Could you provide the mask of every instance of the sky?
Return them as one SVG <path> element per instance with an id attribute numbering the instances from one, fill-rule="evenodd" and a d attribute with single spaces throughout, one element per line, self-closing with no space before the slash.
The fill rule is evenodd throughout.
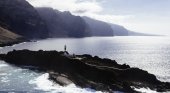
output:
<path id="1" fill-rule="evenodd" d="M 72 14 L 82 16 L 86 16 L 99 20 L 107 22 L 121 25 L 128 29 L 132 31 L 138 32 L 155 34 L 164 35 L 169 35 L 170 37 L 170 0 L 26 0 L 35 7 L 51 7 L 55 9 L 57 9 L 61 11 L 70 11 Z"/>

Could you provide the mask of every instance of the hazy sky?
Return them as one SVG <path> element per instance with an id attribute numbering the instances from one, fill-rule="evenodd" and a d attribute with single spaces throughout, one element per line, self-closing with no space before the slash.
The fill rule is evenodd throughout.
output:
<path id="1" fill-rule="evenodd" d="M 50 7 L 63 11 L 69 11 L 76 15 L 87 16 L 100 20 L 125 26 L 127 29 L 138 32 L 149 33 L 159 34 L 166 35 L 170 35 L 170 0 L 26 0 L 29 1 L 33 6 L 38 7 L 42 7 L 40 6 L 46 7 Z"/>

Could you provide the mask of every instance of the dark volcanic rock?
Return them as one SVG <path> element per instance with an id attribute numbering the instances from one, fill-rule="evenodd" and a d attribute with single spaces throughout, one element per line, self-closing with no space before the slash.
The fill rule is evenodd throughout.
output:
<path id="1" fill-rule="evenodd" d="M 108 59 L 102 59 L 98 57 L 97 56 L 93 57 L 90 55 L 67 55 L 67 54 L 63 52 L 51 51 L 41 51 L 43 50 L 37 51 L 22 50 L 18 51 L 14 50 L 15 51 L 10 52 L 5 55 L 1 54 L 0 57 L 2 59 L 9 63 L 14 64 L 19 66 L 22 65 L 27 65 L 36 66 L 41 68 L 44 69 L 50 73 L 50 79 L 62 85 L 66 85 L 72 83 L 74 83 L 79 86 L 84 87 L 92 88 L 98 90 L 107 91 L 111 92 L 112 91 L 122 91 L 132 93 L 136 92 L 131 87 L 131 86 L 140 88 L 144 87 L 146 88 L 147 87 L 154 90 L 161 91 L 169 91 L 170 89 L 170 83 L 164 82 L 159 81 L 153 74 L 149 74 L 148 72 L 137 68 L 132 68 L 128 65 L 118 65 L 116 61 Z"/>
<path id="2" fill-rule="evenodd" d="M 23 0 L 0 0 L 0 26 L 9 30 L 19 35 L 21 35 L 25 37 L 30 39 L 35 38 L 46 38 L 48 36 L 48 32 L 46 26 L 46 25 L 42 19 L 40 17 L 38 13 L 27 1 Z"/>

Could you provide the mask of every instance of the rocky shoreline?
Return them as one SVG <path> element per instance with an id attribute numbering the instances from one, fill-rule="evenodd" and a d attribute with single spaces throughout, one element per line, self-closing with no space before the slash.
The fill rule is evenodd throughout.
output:
<path id="1" fill-rule="evenodd" d="M 12 42 L 0 43 L 0 47 L 11 46 L 15 44 L 18 44 L 24 42 L 24 40 L 22 41 L 16 41 Z"/>
<path id="2" fill-rule="evenodd" d="M 16 65 L 22 67 L 23 65 L 26 66 L 31 66 L 40 67 L 39 71 L 43 71 L 48 72 L 50 76 L 49 79 L 63 86 L 73 83 L 83 88 L 91 88 L 97 90 L 110 92 L 117 91 L 121 91 L 129 93 L 134 93 L 138 92 L 136 91 L 131 87 L 142 88 L 149 88 L 153 90 L 155 90 L 159 92 L 163 92 L 170 91 L 170 83 L 166 82 L 162 82 L 157 79 L 156 76 L 138 68 L 134 68 L 129 66 L 129 65 L 124 64 L 122 65 L 118 64 L 115 60 L 112 60 L 104 58 L 103 59 L 96 56 L 92 57 L 91 55 L 84 54 L 86 55 L 71 55 L 67 52 L 48 51 L 38 50 L 40 51 L 20 50 L 14 50 L 5 54 L 0 54 L 0 59 L 5 61 L 8 63 Z"/>

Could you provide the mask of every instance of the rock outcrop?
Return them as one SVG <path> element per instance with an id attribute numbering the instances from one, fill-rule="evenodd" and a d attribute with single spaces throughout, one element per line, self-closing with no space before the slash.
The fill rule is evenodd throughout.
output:
<path id="1" fill-rule="evenodd" d="M 11 31 L 16 34 L 21 35 L 26 38 L 31 39 L 42 38 L 46 38 L 48 35 L 48 30 L 45 23 L 44 22 L 40 17 L 38 13 L 34 8 L 34 7 L 30 5 L 27 1 L 23 0 L 0 0 L 0 26 Z"/>
<path id="2" fill-rule="evenodd" d="M 170 91 L 170 83 L 166 82 L 162 82 L 157 79 L 153 74 L 150 74 L 146 71 L 142 70 L 138 68 L 132 68 L 128 65 L 124 64 L 123 65 L 119 65 L 116 61 L 104 58 L 104 59 L 97 57 L 98 56 L 93 57 L 90 55 L 69 55 L 69 54 L 65 52 L 49 51 L 41 51 L 43 50 L 38 51 L 20 50 L 18 51 L 14 50 L 14 51 L 3 54 L 0 55 L 0 59 L 2 59 L 9 63 L 19 66 L 27 65 L 28 66 L 35 66 L 40 68 L 44 71 L 45 71 L 49 72 L 50 76 L 49 78 L 57 83 L 62 85 L 66 85 L 72 83 L 74 83 L 79 86 L 85 88 L 90 88 L 98 90 L 106 91 L 110 92 L 117 91 L 121 91 L 129 93 L 134 93 L 137 91 L 134 91 L 132 87 L 143 88 L 143 87 L 152 89 L 153 90 L 164 92 L 165 91 Z"/>

